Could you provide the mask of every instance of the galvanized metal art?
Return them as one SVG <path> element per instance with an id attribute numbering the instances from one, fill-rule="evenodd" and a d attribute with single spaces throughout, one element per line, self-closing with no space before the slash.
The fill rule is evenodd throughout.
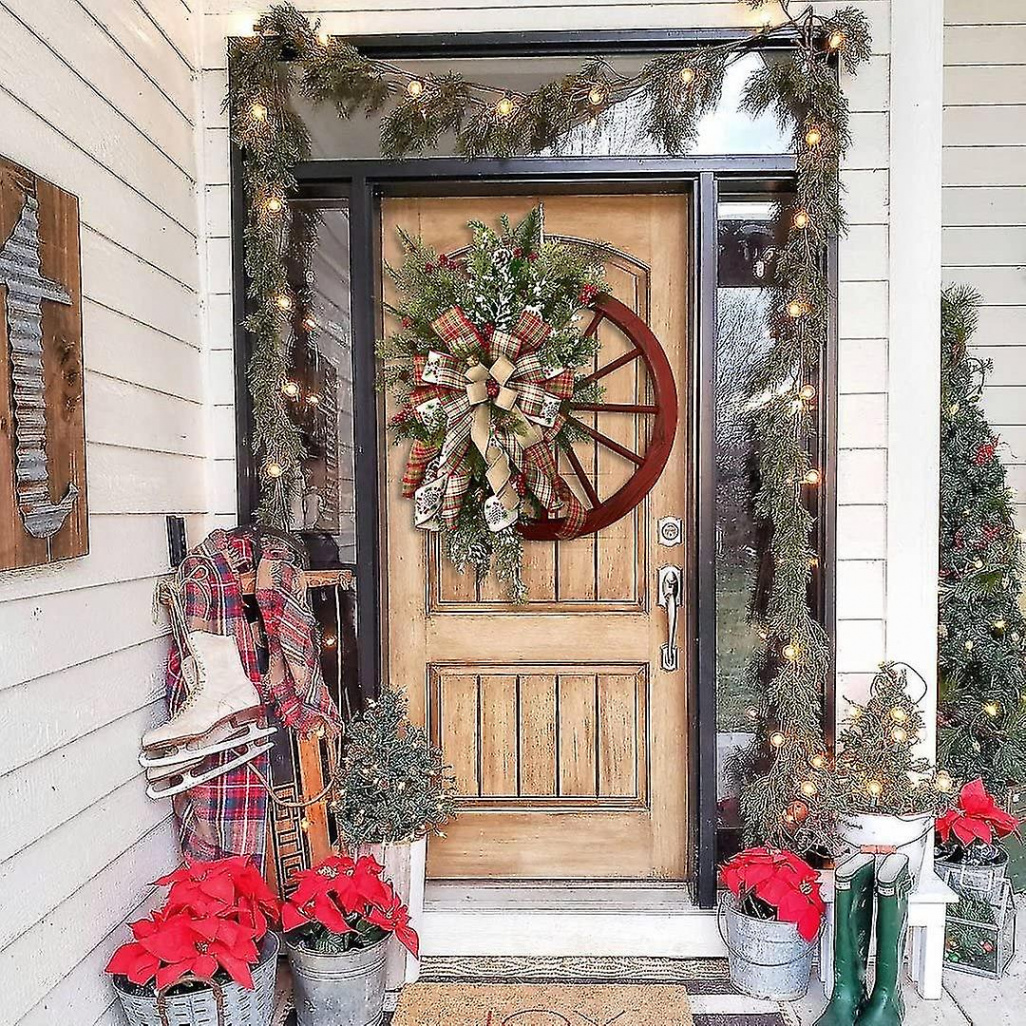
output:
<path id="1" fill-rule="evenodd" d="M 85 475 L 80 252 L 77 198 L 16 164 L 0 158 L 0 569 L 31 566 L 81 555 L 88 551 Z"/>

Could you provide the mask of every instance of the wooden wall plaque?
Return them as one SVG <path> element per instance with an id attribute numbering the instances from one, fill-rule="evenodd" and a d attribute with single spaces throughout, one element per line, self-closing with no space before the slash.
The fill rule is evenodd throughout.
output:
<path id="1" fill-rule="evenodd" d="M 38 565 L 83 555 L 88 552 L 83 381 L 80 240 L 78 199 L 18 165 L 0 157 L 0 570 Z"/>

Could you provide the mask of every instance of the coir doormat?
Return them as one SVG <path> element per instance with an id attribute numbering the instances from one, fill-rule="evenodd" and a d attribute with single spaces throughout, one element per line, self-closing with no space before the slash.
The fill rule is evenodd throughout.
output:
<path id="1" fill-rule="evenodd" d="M 418 983 L 404 989 L 391 1026 L 653 1026 L 693 1026 L 687 992 L 682 986 L 653 984 L 500 984 Z"/>

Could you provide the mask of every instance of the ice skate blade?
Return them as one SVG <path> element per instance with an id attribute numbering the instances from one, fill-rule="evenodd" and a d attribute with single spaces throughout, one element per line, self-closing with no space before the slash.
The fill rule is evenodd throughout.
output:
<path id="1" fill-rule="evenodd" d="M 270 736 L 276 732 L 276 727 L 261 727 L 255 722 L 248 722 L 244 728 L 227 728 L 222 724 L 211 732 L 195 740 L 208 740 L 207 745 L 191 748 L 187 744 L 172 753 L 156 755 L 150 754 L 151 749 L 143 749 L 138 758 L 139 764 L 146 769 L 179 766 L 183 767 L 195 764 L 211 756 Z M 223 734 L 223 729 L 229 729 L 229 733 Z"/>
<path id="2" fill-rule="evenodd" d="M 191 768 L 170 778 L 172 782 L 166 787 L 160 788 L 152 784 L 146 788 L 147 796 L 154 800 L 171 797 L 217 778 L 232 770 L 249 762 L 272 748 L 272 744 L 268 743 L 251 748 L 242 754 L 222 765 L 213 768 L 205 772 L 194 773 Z"/>
<path id="3" fill-rule="evenodd" d="M 227 732 L 238 732 L 251 723 L 258 723 L 264 714 L 264 705 L 255 704 L 243 709 L 237 709 L 222 716 L 201 731 L 169 737 L 159 737 L 155 740 L 147 740 L 147 737 L 166 728 L 175 722 L 175 716 L 160 727 L 154 728 L 143 735 L 142 744 L 143 749 L 166 756 L 189 756 L 188 746 L 213 736 L 217 737 L 228 736 Z"/>

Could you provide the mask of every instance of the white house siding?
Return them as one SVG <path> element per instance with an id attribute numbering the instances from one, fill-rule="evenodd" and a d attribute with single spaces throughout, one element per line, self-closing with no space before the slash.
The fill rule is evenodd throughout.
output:
<path id="1" fill-rule="evenodd" d="M 890 0 L 861 0 L 857 5 L 872 19 L 875 56 L 857 79 L 846 81 L 855 140 L 843 173 L 851 231 L 840 247 L 840 332 L 839 481 L 834 483 L 838 500 L 838 599 L 837 658 L 841 692 L 856 695 L 865 687 L 866 673 L 884 656 L 886 560 L 888 264 L 888 129 Z M 324 30 L 339 34 L 454 31 L 706 26 L 755 26 L 760 18 L 740 3 L 699 0 L 639 4 L 542 2 L 500 6 L 480 0 L 441 0 L 438 8 L 413 0 L 358 4 L 320 0 L 298 4 L 302 11 L 321 19 Z M 202 75 L 205 118 L 204 145 L 210 176 L 206 184 L 207 226 L 210 233 L 211 345 L 226 351 L 212 384 L 224 423 L 229 423 L 232 398 L 228 348 L 231 344 L 228 259 L 229 211 L 227 126 L 219 110 L 226 86 L 225 37 L 252 32 L 255 8 L 229 0 L 209 0 L 203 22 Z M 231 449 L 224 448 L 217 463 L 217 496 L 233 495 L 235 473 Z M 839 6 L 833 0 L 814 5 L 825 12 Z"/>
<path id="2" fill-rule="evenodd" d="M 199 212 L 195 184 L 203 162 L 197 147 L 196 23 L 189 0 L 1 0 L 0 5 L 0 152 L 80 196 L 87 449 L 91 552 L 84 558 L 41 569 L 0 574 L 0 1021 L 24 1026 L 83 1025 L 120 1021 L 103 967 L 113 947 L 128 935 L 119 925 L 150 902 L 150 882 L 178 859 L 167 804 L 147 800 L 137 760 L 139 734 L 160 717 L 166 637 L 150 618 L 154 579 L 168 568 L 164 514 L 186 514 L 191 539 L 202 535 L 210 507 L 206 477 L 205 354 L 200 318 Z"/>
<path id="3" fill-rule="evenodd" d="M 945 281 L 972 283 L 982 293 L 984 304 L 976 340 L 977 355 L 992 360 L 995 367 L 984 396 L 984 405 L 992 424 L 1005 443 L 1010 482 L 1015 490 L 1020 528 L 1026 528 L 1026 4 L 1021 0 L 945 0 L 944 244 L 943 249 Z"/>

